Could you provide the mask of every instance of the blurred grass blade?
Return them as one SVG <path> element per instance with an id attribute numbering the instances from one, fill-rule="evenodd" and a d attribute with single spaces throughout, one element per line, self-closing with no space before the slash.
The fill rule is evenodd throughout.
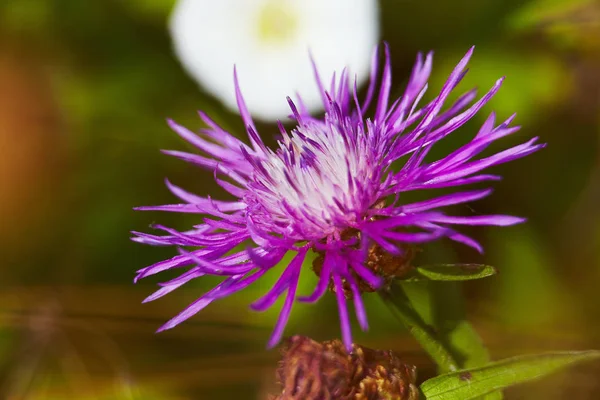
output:
<path id="1" fill-rule="evenodd" d="M 434 265 L 415 267 L 413 275 L 405 280 L 410 281 L 430 280 L 435 281 L 460 281 L 480 279 L 494 275 L 497 273 L 496 268 L 487 265 L 477 264 L 438 264 Z"/>
<path id="2" fill-rule="evenodd" d="M 568 1 L 558 0 L 536 0 L 525 3 L 523 6 L 518 7 L 507 20 L 509 27 L 515 30 L 520 30 L 538 27 L 544 27 L 550 23 L 561 24 L 575 24 L 579 22 L 581 24 L 587 22 L 586 17 L 593 17 L 593 8 L 595 0 L 572 0 Z"/>
<path id="3" fill-rule="evenodd" d="M 453 372 L 435 377 L 424 382 L 421 386 L 421 390 L 426 400 L 464 400 L 475 399 L 500 389 L 539 378 L 575 363 L 600 358 L 600 351 L 582 351 L 580 352 L 559 352 L 515 357 L 504 360 L 482 367 Z"/>
<path id="4" fill-rule="evenodd" d="M 395 316 L 406 326 L 409 331 L 422 347 L 439 367 L 442 372 L 454 371 L 458 369 L 458 365 L 450 353 L 434 332 L 431 326 L 427 325 L 411 304 L 409 299 L 404 292 L 401 286 L 396 281 L 391 287 L 389 291 L 380 293 L 383 299 Z"/>

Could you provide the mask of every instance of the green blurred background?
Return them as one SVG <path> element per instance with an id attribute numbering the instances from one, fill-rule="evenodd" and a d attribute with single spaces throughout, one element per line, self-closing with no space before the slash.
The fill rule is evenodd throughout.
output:
<path id="1" fill-rule="evenodd" d="M 238 295 L 213 305 L 180 327 L 157 335 L 153 331 L 215 282 L 210 278 L 191 284 L 154 303 L 139 304 L 168 274 L 133 285 L 132 279 L 137 269 L 173 255 L 176 249 L 144 246 L 129 242 L 129 230 L 146 230 L 153 221 L 183 228 L 195 223 L 194 216 L 133 212 L 133 206 L 173 202 L 163 183 L 164 178 L 202 194 L 223 194 L 212 182 L 212 175 L 158 153 L 160 148 L 185 149 L 187 145 L 168 129 L 164 118 L 171 117 L 192 128 L 201 126 L 194 111 L 201 108 L 237 135 L 242 135 L 242 123 L 216 100 L 198 90 L 172 54 L 165 23 L 173 0 L 2 0 L 0 12 L 0 399 L 255 399 L 276 391 L 274 373 L 279 352 L 264 350 L 278 307 L 264 314 L 252 313 L 246 305 L 270 287 L 275 274 Z M 436 50 L 431 90 L 438 90 L 454 64 L 473 43 L 477 46 L 462 92 L 475 85 L 486 91 L 500 75 L 508 76 L 502 90 L 475 121 L 445 143 L 444 152 L 466 141 L 493 108 L 504 118 L 516 110 L 522 130 L 495 148 L 506 147 L 538 134 L 549 145 L 544 151 L 494 170 L 505 177 L 491 198 L 454 210 L 459 213 L 510 213 L 529 217 L 529 223 L 505 229 L 474 228 L 471 233 L 487 246 L 485 256 L 443 241 L 424 247 L 416 262 L 475 262 L 492 264 L 501 271 L 499 276 L 461 286 L 412 287 L 413 296 L 423 305 L 463 290 L 467 300 L 446 305 L 453 313 L 465 309 L 495 358 L 546 350 L 600 348 L 600 57 L 600 5 L 597 1 L 537 0 L 382 0 L 382 36 L 392 48 L 395 94 L 399 95 L 418 51 Z M 367 305 L 371 323 L 371 332 L 356 334 L 356 340 L 365 346 L 395 349 L 418 366 L 422 379 L 435 373 L 433 366 L 378 299 L 371 295 Z M 508 398 L 600 399 L 600 366 L 589 364 L 508 392 Z M 286 334 L 306 334 L 322 341 L 339 336 L 336 306 L 330 295 L 314 306 L 296 305 Z M 307 270 L 300 288 L 306 293 L 317 279 Z M 264 136 L 275 135 L 274 124 L 258 125 Z"/>

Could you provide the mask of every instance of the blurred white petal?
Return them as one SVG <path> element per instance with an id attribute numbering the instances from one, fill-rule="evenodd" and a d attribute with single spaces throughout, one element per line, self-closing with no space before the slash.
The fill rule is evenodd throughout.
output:
<path id="1" fill-rule="evenodd" d="M 291 114 L 285 96 L 295 97 L 297 91 L 311 112 L 322 109 L 321 100 L 314 78 L 308 53 L 309 48 L 316 61 L 323 80 L 328 83 L 334 70 L 339 74 L 347 65 L 351 77 L 357 74 L 359 84 L 368 77 L 372 52 L 378 41 L 379 31 L 379 10 L 377 0 L 179 0 L 171 16 L 170 29 L 175 51 L 186 70 L 203 88 L 217 97 L 232 109 L 237 110 L 233 84 L 233 64 L 237 65 L 241 87 L 249 109 L 253 116 L 267 120 L 281 118 Z"/>

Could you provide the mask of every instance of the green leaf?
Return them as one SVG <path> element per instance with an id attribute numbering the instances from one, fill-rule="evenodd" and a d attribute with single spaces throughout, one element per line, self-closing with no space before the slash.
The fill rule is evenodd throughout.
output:
<path id="1" fill-rule="evenodd" d="M 421 390 L 426 400 L 465 400 L 474 399 L 491 393 L 497 390 L 542 377 L 572 364 L 593 359 L 600 357 L 600 351 L 582 351 L 580 352 L 560 352 L 535 355 L 521 356 L 507 359 L 482 367 L 458 371 L 438 376 L 428 380 L 421 385 Z"/>
<path id="2" fill-rule="evenodd" d="M 501 391 L 494 391 L 494 392 L 487 394 L 479 398 L 481 400 L 503 400 L 503 395 Z"/>
<path id="3" fill-rule="evenodd" d="M 432 322 L 438 335 L 457 361 L 460 369 L 478 367 L 486 365 L 490 362 L 490 356 L 481 339 L 473 327 L 466 319 L 465 302 L 461 282 L 430 282 L 433 313 Z"/>
<path id="4" fill-rule="evenodd" d="M 451 331 L 447 333 L 447 339 L 452 352 L 457 354 L 457 356 L 460 360 L 460 367 L 466 368 L 480 367 L 486 365 L 490 360 L 489 353 L 482 340 L 471 324 L 467 320 L 462 320 L 457 322 L 455 326 Z"/>
<path id="5" fill-rule="evenodd" d="M 434 325 L 441 340 L 457 362 L 460 369 L 480 367 L 487 365 L 490 361 L 490 355 L 481 338 L 471 324 L 467 321 L 461 282 L 432 282 L 432 301 L 434 309 Z M 500 390 L 479 398 L 482 400 L 502 400 L 503 396 Z"/>
<path id="6" fill-rule="evenodd" d="M 435 281 L 460 281 L 480 279 L 496 274 L 497 270 L 492 266 L 477 264 L 439 264 L 433 265 L 416 267 L 413 272 L 413 276 L 409 277 L 406 281 L 432 280 Z"/>
<path id="7" fill-rule="evenodd" d="M 458 370 L 458 365 L 453 357 L 432 328 L 421 317 L 414 308 L 398 282 L 396 282 L 388 291 L 379 293 L 389 307 L 393 314 L 401 321 L 443 372 L 454 371 Z"/>

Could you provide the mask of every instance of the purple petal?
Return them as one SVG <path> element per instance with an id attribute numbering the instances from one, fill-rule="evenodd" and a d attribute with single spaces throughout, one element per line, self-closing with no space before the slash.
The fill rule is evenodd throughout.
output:
<path id="1" fill-rule="evenodd" d="M 210 227 L 205 227 L 201 229 L 184 232 L 182 232 L 182 235 L 167 235 L 163 236 L 150 234 L 141 232 L 132 231 L 132 234 L 137 235 L 137 237 L 133 237 L 132 240 L 139 243 L 155 245 L 156 246 L 165 246 L 167 245 L 188 246 L 196 243 L 195 236 L 205 234 L 211 231 Z"/>
<path id="2" fill-rule="evenodd" d="M 487 148 L 490 143 L 501 138 L 511 134 L 519 130 L 519 126 L 508 128 L 495 130 L 491 133 L 474 140 L 446 157 L 434 163 L 427 167 L 427 174 L 431 175 L 452 169 L 458 167 L 463 163 L 480 153 Z"/>
<path id="3" fill-rule="evenodd" d="M 312 53 L 310 51 L 309 53 L 310 59 L 313 71 L 314 77 L 318 87 L 320 96 L 321 96 L 323 104 L 325 110 L 328 110 L 329 106 L 329 102 L 325 93 L 325 91 L 324 86 L 317 68 L 316 62 Z"/>
<path id="4" fill-rule="evenodd" d="M 245 288 L 264 275 L 267 270 L 259 270 L 243 280 L 242 281 L 241 276 L 236 276 L 229 278 L 191 304 L 185 309 L 158 329 L 157 332 L 161 332 L 172 328 L 193 316 L 215 300 L 228 296 Z"/>
<path id="5" fill-rule="evenodd" d="M 192 204 L 209 204 L 218 208 L 222 212 L 227 212 L 241 210 L 246 208 L 246 204 L 242 202 L 221 201 L 199 196 L 192 193 L 188 192 L 177 186 L 173 184 L 167 179 L 165 181 L 166 185 L 171 192 L 176 196 L 182 200 Z"/>
<path id="6" fill-rule="evenodd" d="M 320 299 L 324 295 L 327 290 L 333 267 L 334 258 L 332 257 L 331 252 L 326 252 L 324 258 L 323 265 L 321 271 L 319 275 L 319 280 L 317 285 L 313 293 L 309 296 L 304 296 L 298 297 L 297 301 L 308 303 L 313 303 Z"/>
<path id="7" fill-rule="evenodd" d="M 289 317 L 296 293 L 300 271 L 300 269 L 308 248 L 306 247 L 299 252 L 290 265 L 298 260 L 293 276 L 290 277 L 290 283 L 288 287 L 288 292 L 283 306 L 271 337 L 268 343 L 268 348 L 271 348 L 280 342 L 284 329 Z"/>
<path id="8" fill-rule="evenodd" d="M 391 85 L 391 65 L 389 47 L 387 43 L 384 43 L 385 61 L 381 85 L 377 106 L 376 112 L 375 119 L 378 123 L 382 123 L 387 110 Z"/>
<path id="9" fill-rule="evenodd" d="M 359 277 L 365 281 L 372 287 L 376 289 L 380 288 L 385 282 L 383 278 L 374 274 L 371 270 L 365 267 L 362 262 L 359 262 L 354 259 L 351 259 L 350 262 L 352 269 L 357 273 Z"/>
<path id="10" fill-rule="evenodd" d="M 475 161 L 465 165 L 458 167 L 453 171 L 441 174 L 430 180 L 424 183 L 434 183 L 444 182 L 464 177 L 480 171 L 488 167 L 498 165 L 530 154 L 546 146 L 544 144 L 538 145 L 534 145 L 538 138 L 534 138 L 527 142 L 491 156 L 484 159 Z"/>
<path id="11" fill-rule="evenodd" d="M 229 193 L 238 198 L 243 198 L 247 191 L 246 189 L 235 185 L 219 178 L 217 174 L 220 167 L 220 165 L 215 169 L 214 178 L 218 185 L 220 186 Z"/>
<path id="12" fill-rule="evenodd" d="M 443 87 L 439 95 L 434 101 L 433 106 L 415 130 L 418 131 L 421 127 L 426 126 L 431 123 L 431 122 L 441 109 L 447 97 L 464 75 L 463 72 L 467 64 L 474 51 L 474 47 L 472 47 L 465 55 L 453 70 Z"/>
<path id="13" fill-rule="evenodd" d="M 239 153 L 227 148 L 209 142 L 203 139 L 186 128 L 169 119 L 168 122 L 169 126 L 180 136 L 187 141 L 200 149 L 205 151 L 218 159 L 233 162 L 238 162 L 240 159 Z"/>
<path id="14" fill-rule="evenodd" d="M 210 170 L 214 170 L 219 163 L 219 161 L 209 158 L 198 155 L 180 151 L 166 150 L 160 150 L 164 154 L 169 155 L 190 163 Z"/>
<path id="15" fill-rule="evenodd" d="M 407 213 L 416 213 L 429 210 L 435 208 L 464 203 L 478 200 L 487 196 L 492 193 L 492 189 L 481 190 L 456 193 L 416 203 L 408 204 L 401 207 L 402 210 Z"/>
<path id="16" fill-rule="evenodd" d="M 256 311 L 264 311 L 272 306 L 282 293 L 292 285 L 297 279 L 297 274 L 301 267 L 307 252 L 308 248 L 305 248 L 296 255 L 275 284 L 270 291 L 261 298 L 252 303 L 250 307 Z"/>
<path id="17" fill-rule="evenodd" d="M 497 175 L 482 174 L 467 178 L 463 178 L 445 182 L 431 183 L 416 184 L 411 186 L 407 188 L 408 190 L 427 189 L 435 189 L 440 188 L 460 186 L 477 183 L 488 181 L 498 181 L 502 180 L 502 177 Z"/>
<path id="18" fill-rule="evenodd" d="M 192 253 L 190 253 L 180 248 L 179 250 L 180 254 L 185 255 L 189 257 L 198 265 L 197 270 L 205 273 L 209 273 L 215 275 L 234 275 L 245 274 L 256 267 L 252 264 L 245 264 L 247 265 L 238 264 L 234 266 L 230 266 L 219 264 L 213 262 L 196 256 Z"/>
<path id="19" fill-rule="evenodd" d="M 439 238 L 443 235 L 443 231 L 437 230 L 431 232 L 420 232 L 416 233 L 404 232 L 399 232 L 381 231 L 380 235 L 385 238 L 405 243 L 424 243 L 432 241 Z"/>
<path id="20" fill-rule="evenodd" d="M 373 52 L 371 62 L 371 70 L 369 86 L 367 92 L 363 105 L 361 109 L 361 113 L 364 114 L 368 108 L 372 100 L 375 90 L 377 80 L 377 76 L 379 68 L 378 67 L 379 47 L 376 47 Z"/>
<path id="21" fill-rule="evenodd" d="M 204 214 L 208 213 L 207 208 L 201 206 L 197 204 L 171 204 L 169 205 L 147 206 L 134 207 L 134 210 L 141 211 L 163 211 L 167 212 L 190 213 Z"/>
<path id="22" fill-rule="evenodd" d="M 344 294 L 342 282 L 340 276 L 334 272 L 333 277 L 335 292 L 338 305 L 339 314 L 342 336 L 342 340 L 345 346 L 346 350 L 350 353 L 352 350 L 352 342 L 351 327 L 348 312 L 346 301 Z"/>
<path id="23" fill-rule="evenodd" d="M 461 243 L 475 249 L 477 251 L 481 254 L 483 254 L 483 247 L 478 242 L 471 238 L 463 234 L 454 231 L 450 231 L 454 233 L 452 233 L 448 234 L 448 237 L 452 240 L 456 242 Z"/>
<path id="24" fill-rule="evenodd" d="M 158 329 L 157 333 L 170 329 L 191 317 L 203 309 L 213 301 L 215 300 L 216 296 L 220 291 L 236 282 L 240 277 L 230 277 L 202 296 L 192 303 L 181 312 Z"/>
<path id="25" fill-rule="evenodd" d="M 414 122 L 417 118 L 421 116 L 422 112 L 418 112 L 411 116 L 417 104 L 419 96 L 423 95 L 427 85 L 427 81 L 431 72 L 432 66 L 433 52 L 428 52 L 424 64 L 422 58 L 422 54 L 418 53 L 416 62 L 414 66 L 406 89 L 396 110 L 391 114 L 389 123 L 392 125 L 392 131 L 397 132 L 402 130 Z M 407 109 L 412 104 L 412 109 L 406 121 L 403 120 L 406 115 Z M 424 113 L 427 110 L 421 109 Z"/>
<path id="26" fill-rule="evenodd" d="M 492 111 L 480 129 L 475 138 L 476 139 L 487 135 L 492 132 L 495 123 L 496 113 Z"/>
<path id="27" fill-rule="evenodd" d="M 433 134 L 435 136 L 437 132 L 446 132 L 450 133 L 457 129 L 463 125 L 468 121 L 495 95 L 501 86 L 505 78 L 501 78 L 496 81 L 494 86 L 477 102 L 470 108 L 462 113 L 454 117 L 444 125 L 436 130 Z"/>
<path id="28" fill-rule="evenodd" d="M 161 285 L 161 288 L 156 291 L 152 294 L 144 299 L 142 303 L 150 302 L 162 297 L 185 284 L 186 283 L 191 280 L 204 275 L 205 274 L 201 273 L 194 269 L 192 269 L 181 276 L 176 279 L 178 280 Z"/>
<path id="29" fill-rule="evenodd" d="M 367 331 L 369 327 L 363 301 L 355 279 L 351 274 L 347 274 L 346 279 L 349 283 L 351 290 L 353 294 L 353 300 L 357 319 L 362 330 Z"/>
<path id="30" fill-rule="evenodd" d="M 431 219 L 432 221 L 440 223 L 472 225 L 484 225 L 507 226 L 518 224 L 526 221 L 526 219 L 512 216 L 502 215 L 465 216 L 451 216 L 441 215 Z"/>
<path id="31" fill-rule="evenodd" d="M 249 127 L 256 131 L 257 131 L 251 116 L 248 110 L 243 97 L 240 87 L 236 68 L 234 65 L 234 81 L 236 100 L 240 114 L 244 123 L 245 127 Z M 255 150 L 259 150 L 258 149 L 255 145 Z M 251 142 L 253 137 L 250 137 Z"/>
<path id="32" fill-rule="evenodd" d="M 380 220 L 372 221 L 365 223 L 362 227 L 362 229 L 368 231 L 376 229 L 388 229 L 397 227 L 414 225 L 419 222 L 428 221 L 437 216 L 444 215 L 438 212 L 437 212 L 424 212 L 420 213 L 406 215 L 401 215 L 395 216 Z"/>
<path id="33" fill-rule="evenodd" d="M 277 249 L 263 250 L 263 255 L 259 254 L 258 249 L 249 247 L 246 252 L 250 260 L 257 266 L 264 269 L 268 269 L 271 268 L 281 261 L 282 257 L 287 253 L 287 249 L 283 249 L 279 248 Z"/>
<path id="34" fill-rule="evenodd" d="M 150 276 L 169 269 L 179 267 L 186 266 L 194 263 L 188 257 L 178 255 L 170 259 L 159 262 L 145 268 L 141 269 L 137 271 L 138 275 L 135 277 L 134 282 L 136 282 L 145 277 Z M 197 253 L 206 253 L 210 251 L 206 249 L 196 250 Z"/>

